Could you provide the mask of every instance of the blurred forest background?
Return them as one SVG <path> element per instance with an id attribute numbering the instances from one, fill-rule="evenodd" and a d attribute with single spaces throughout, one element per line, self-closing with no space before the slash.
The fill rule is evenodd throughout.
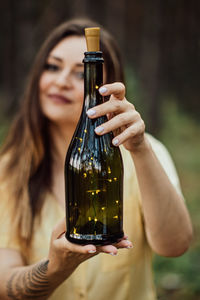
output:
<path id="1" fill-rule="evenodd" d="M 156 256 L 154 261 L 155 279 L 160 300 L 173 299 L 196 300 L 200 299 L 200 219 L 198 215 L 200 206 L 199 199 L 200 189 L 199 185 L 200 165 L 200 122 L 199 118 L 200 102 L 200 0 L 171 0 L 165 1 L 153 0 L 103 0 L 99 1 L 85 0 L 7 0 L 0 3 L 0 55 L 1 59 L 0 82 L 0 139 L 3 140 L 10 122 L 17 108 L 29 70 L 38 49 L 48 33 L 59 23 L 72 17 L 89 17 L 101 23 L 116 37 L 122 51 L 126 70 L 127 97 L 141 113 L 146 122 L 147 130 L 162 141 L 168 148 L 175 162 L 180 178 L 183 190 L 193 222 L 195 236 L 190 250 L 180 258 L 167 259 Z"/>

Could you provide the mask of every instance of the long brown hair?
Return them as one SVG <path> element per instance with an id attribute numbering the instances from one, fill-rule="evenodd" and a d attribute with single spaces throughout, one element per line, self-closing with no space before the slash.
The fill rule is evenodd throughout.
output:
<path id="1" fill-rule="evenodd" d="M 51 164 L 52 160 L 50 148 L 50 138 L 48 128 L 48 121 L 42 114 L 39 103 L 39 80 L 44 68 L 48 55 L 58 42 L 68 36 L 83 36 L 85 27 L 100 26 L 91 20 L 83 19 L 75 19 L 64 23 L 54 29 L 54 30 L 45 41 L 38 54 L 33 65 L 21 105 L 18 113 L 13 123 L 0 154 L 1 158 L 1 163 L 4 167 L 1 175 L 7 187 L 7 192 L 9 196 L 9 200 L 13 203 L 13 210 L 14 208 L 13 219 L 14 225 L 17 229 L 17 236 L 23 252 L 28 250 L 27 249 L 32 237 L 34 221 L 35 216 L 40 213 L 43 202 L 45 192 L 51 190 L 52 182 L 52 175 Z M 106 71 L 107 83 L 118 81 L 124 81 L 123 69 L 119 52 L 115 42 L 111 35 L 101 27 L 101 49 L 103 52 Z"/>

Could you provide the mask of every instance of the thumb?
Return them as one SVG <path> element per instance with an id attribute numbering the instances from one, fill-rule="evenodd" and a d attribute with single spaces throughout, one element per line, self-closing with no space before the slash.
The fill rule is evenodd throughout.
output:
<path id="1" fill-rule="evenodd" d="M 66 219 L 64 218 L 62 219 L 57 223 L 53 229 L 52 234 L 52 239 L 55 240 L 60 238 L 66 231 Z"/>

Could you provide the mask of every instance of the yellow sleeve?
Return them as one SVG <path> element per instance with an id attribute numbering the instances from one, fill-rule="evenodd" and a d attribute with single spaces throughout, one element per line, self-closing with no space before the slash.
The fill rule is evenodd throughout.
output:
<path id="1" fill-rule="evenodd" d="M 15 230 L 16 230 L 13 225 L 11 210 L 11 205 L 9 205 L 9 200 L 5 188 L 4 188 L 1 183 L 0 188 L 0 248 L 9 248 L 17 250 L 20 250 L 20 246 L 18 242 L 16 237 Z"/>
<path id="2" fill-rule="evenodd" d="M 167 175 L 169 179 L 175 188 L 178 193 L 184 198 L 182 192 L 178 175 L 173 161 L 170 154 L 169 153 L 165 146 L 159 141 L 149 134 L 146 134 L 147 137 L 151 145 L 153 150 L 161 164 Z"/>

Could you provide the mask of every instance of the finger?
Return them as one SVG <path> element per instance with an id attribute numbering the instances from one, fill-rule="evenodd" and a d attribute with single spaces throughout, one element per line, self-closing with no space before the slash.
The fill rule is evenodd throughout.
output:
<path id="1" fill-rule="evenodd" d="M 110 100 L 104 103 L 94 107 L 93 108 L 88 110 L 87 113 L 88 117 L 91 118 L 96 118 L 104 115 L 108 115 L 108 114 L 124 112 L 129 109 L 130 104 L 131 105 L 127 100 L 123 101 L 119 101 L 114 99 L 110 99 Z"/>
<path id="2" fill-rule="evenodd" d="M 118 115 L 117 115 L 108 121 L 95 128 L 95 130 L 96 134 L 101 135 L 102 135 L 109 132 L 113 131 L 122 127 L 123 126 L 129 125 L 129 124 L 134 122 L 137 116 L 134 116 L 134 113 L 130 112 L 125 112 L 127 113 L 122 113 Z"/>
<path id="3" fill-rule="evenodd" d="M 120 134 L 114 138 L 112 142 L 114 144 L 112 145 L 119 146 L 121 144 L 122 144 L 129 139 L 137 136 L 138 140 L 138 142 L 141 138 L 144 132 L 145 126 L 143 120 L 138 121 L 140 122 L 134 123 L 134 124 L 130 126 L 126 129 Z M 137 143 L 137 140 L 135 140 L 135 143 Z"/>
<path id="4" fill-rule="evenodd" d="M 113 245 L 106 245 L 104 246 L 97 246 L 97 251 L 98 253 L 101 252 L 108 254 L 110 254 L 114 256 L 117 255 L 117 251 L 118 252 L 116 247 Z"/>
<path id="5" fill-rule="evenodd" d="M 64 218 L 60 220 L 53 229 L 52 234 L 52 239 L 54 240 L 59 238 L 62 234 L 66 232 L 66 219 Z"/>
<path id="6" fill-rule="evenodd" d="M 67 240 L 65 236 L 61 236 L 63 237 L 57 240 L 56 239 L 56 244 L 58 248 L 62 249 L 64 251 L 76 253 L 87 254 L 92 254 L 96 253 L 96 249 L 95 245 L 90 244 L 86 245 L 82 245 L 71 243 L 71 242 Z"/>
<path id="7" fill-rule="evenodd" d="M 133 246 L 132 242 L 131 242 L 128 240 L 122 240 L 115 245 L 115 246 L 117 249 L 121 248 L 125 248 L 129 249 L 133 248 Z"/>
<path id="8" fill-rule="evenodd" d="M 103 86 L 99 88 L 99 93 L 104 96 L 114 95 L 115 97 L 116 98 L 120 100 L 124 99 L 125 95 L 125 87 L 123 83 L 119 82 L 115 82 L 115 83 L 103 85 Z"/>

